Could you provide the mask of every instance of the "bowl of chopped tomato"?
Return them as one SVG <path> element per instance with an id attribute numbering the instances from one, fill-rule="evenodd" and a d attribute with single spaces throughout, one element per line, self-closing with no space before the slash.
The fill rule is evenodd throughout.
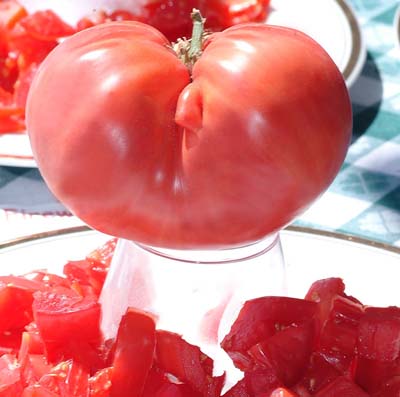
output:
<path id="1" fill-rule="evenodd" d="M 199 397 L 204 396 L 247 397 L 360 396 L 386 397 L 397 396 L 400 390 L 399 373 L 400 369 L 398 336 L 400 332 L 400 310 L 395 292 L 400 269 L 400 250 L 367 241 L 324 232 L 290 227 L 280 233 L 287 263 L 289 293 L 285 296 L 264 296 L 245 302 L 230 330 L 220 344 L 241 374 L 241 380 L 227 389 L 225 373 L 214 373 L 214 361 L 197 346 L 189 343 L 180 335 L 157 327 L 157 317 L 132 307 L 123 316 L 115 339 L 104 340 L 100 326 L 101 312 L 99 297 L 116 245 L 117 239 L 80 227 L 7 242 L 0 247 L 0 303 L 0 396 L 146 396 Z"/>

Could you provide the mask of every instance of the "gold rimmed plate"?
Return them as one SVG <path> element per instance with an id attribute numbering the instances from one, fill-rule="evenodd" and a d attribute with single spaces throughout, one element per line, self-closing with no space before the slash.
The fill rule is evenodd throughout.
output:
<path id="1" fill-rule="evenodd" d="M 303 297 L 311 283 L 318 279 L 329 277 L 342 277 L 346 284 L 348 293 L 355 296 L 365 304 L 381 306 L 400 305 L 400 293 L 398 287 L 398 281 L 400 277 L 400 248 L 352 236 L 306 228 L 291 226 L 281 232 L 281 240 L 287 268 L 288 292 L 289 296 Z M 22 274 L 37 269 L 47 269 L 52 272 L 61 273 L 63 266 L 67 260 L 78 260 L 109 239 L 109 236 L 93 231 L 83 225 L 29 236 L 8 241 L 0 244 L 0 274 Z"/>
<path id="2" fill-rule="evenodd" d="M 366 48 L 361 29 L 354 11 L 345 0 L 271 0 L 270 9 L 266 22 L 270 24 L 292 27 L 304 32 L 316 40 L 330 55 L 342 73 L 349 88 L 352 85 L 359 75 L 365 62 L 366 56 Z"/>

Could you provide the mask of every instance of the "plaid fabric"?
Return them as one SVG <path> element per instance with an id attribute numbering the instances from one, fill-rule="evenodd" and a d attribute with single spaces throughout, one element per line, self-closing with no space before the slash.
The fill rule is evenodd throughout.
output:
<path id="1" fill-rule="evenodd" d="M 367 46 L 368 56 L 360 77 L 351 88 L 351 93 L 354 115 L 354 132 L 353 141 L 341 171 L 329 190 L 304 214 L 293 223 L 299 225 L 356 235 L 400 246 L 400 45 L 394 22 L 399 0 L 348 0 L 361 24 L 363 36 Z M 63 216 L 65 209 L 52 195 L 45 186 L 38 170 L 18 168 L 0 167 L 0 209 L 9 210 L 17 209 L 19 213 L 0 212 L 0 239 L 35 231 L 78 223 L 73 217 Z M 37 216 L 29 217 L 20 213 L 57 214 L 56 221 L 46 219 L 45 227 L 42 219 Z M 12 234 L 9 227 L 3 227 L 5 219 L 17 226 Z M 28 223 L 29 218 L 31 227 L 27 228 Z"/>
<path id="2" fill-rule="evenodd" d="M 305 213 L 294 224 L 351 234 L 400 246 L 400 46 L 395 25 L 395 15 L 400 4 L 398 0 L 352 0 L 348 3 L 353 7 L 362 29 L 363 36 L 367 46 L 367 60 L 360 76 L 350 90 L 353 106 L 354 118 L 353 141 L 341 171 L 328 191 Z"/>

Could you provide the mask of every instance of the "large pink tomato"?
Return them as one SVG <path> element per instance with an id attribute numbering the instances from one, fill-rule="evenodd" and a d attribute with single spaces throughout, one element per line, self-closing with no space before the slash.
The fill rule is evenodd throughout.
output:
<path id="1" fill-rule="evenodd" d="M 211 36 L 204 45 L 202 55 L 191 70 L 179 59 L 164 36 L 152 27 L 139 23 L 119 22 L 98 26 L 81 32 L 65 40 L 44 61 L 31 88 L 27 110 L 28 129 L 34 154 L 43 176 L 52 191 L 71 211 L 92 227 L 109 234 L 156 246 L 175 248 L 201 248 L 232 247 L 256 241 L 284 226 L 300 213 L 329 186 L 341 166 L 348 146 L 352 125 L 351 108 L 347 90 L 341 74 L 329 56 L 315 41 L 295 30 L 261 24 L 238 25 Z"/>

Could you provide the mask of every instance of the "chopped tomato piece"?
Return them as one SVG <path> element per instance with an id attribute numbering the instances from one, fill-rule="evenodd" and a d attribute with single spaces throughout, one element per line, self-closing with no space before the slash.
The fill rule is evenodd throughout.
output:
<path id="1" fill-rule="evenodd" d="M 330 314 L 323 327 L 320 337 L 320 350 L 324 352 L 325 357 L 330 357 L 333 364 L 343 373 L 348 370 L 356 354 L 357 341 L 360 321 L 364 313 L 364 309 L 361 305 L 356 303 L 349 299 L 337 295 L 332 302 Z"/>
<path id="2" fill-rule="evenodd" d="M 34 281 L 28 280 L 23 277 L 9 276 L 0 277 L 0 313 L 3 313 L 0 317 L 0 333 L 12 330 L 22 329 L 33 320 L 32 308 L 33 298 L 33 293 L 41 288 L 40 284 Z"/>
<path id="3" fill-rule="evenodd" d="M 83 297 L 76 294 L 75 296 L 58 294 L 53 292 L 45 291 L 34 293 L 33 311 L 36 324 L 45 345 L 46 355 L 50 362 L 57 362 L 62 358 L 71 358 L 92 369 L 97 368 L 100 364 L 100 359 L 98 351 L 101 339 L 100 326 L 100 307 L 97 301 L 94 297 Z"/>
<path id="4" fill-rule="evenodd" d="M 285 328 L 302 324 L 307 323 L 315 317 L 318 307 L 315 302 L 307 301 L 300 299 L 284 297 L 264 297 L 247 301 L 242 308 L 228 335 L 222 340 L 222 346 L 240 368 L 242 367 L 241 360 L 247 356 L 247 352 L 250 348 L 258 343 L 263 341 Z"/>
<path id="5" fill-rule="evenodd" d="M 285 388 L 281 388 L 281 387 L 277 389 L 276 389 L 271 393 L 270 397 L 295 397 L 298 395 L 293 392 Z"/>
<path id="6" fill-rule="evenodd" d="M 112 376 L 111 375 L 112 385 L 110 391 L 110 397 L 133 396 L 140 396 L 144 389 L 145 383 L 151 367 L 153 363 L 156 339 L 155 332 L 155 321 L 153 317 L 143 312 L 132 309 L 128 309 L 126 313 L 122 318 L 118 331 L 114 356 Z"/>
<path id="7" fill-rule="evenodd" d="M 382 361 L 393 361 L 400 357 L 400 345 L 399 341 L 400 329 L 400 308 L 394 307 L 381 308 L 373 307 L 369 307 L 365 309 L 365 314 L 360 322 L 358 342 L 358 347 L 359 356 L 363 358 Z"/>
<path id="8" fill-rule="evenodd" d="M 248 391 L 245 382 L 246 381 L 242 379 L 222 396 L 225 397 L 251 397 L 251 396 Z"/>
<path id="9" fill-rule="evenodd" d="M 21 25 L 29 35 L 38 40 L 45 41 L 54 41 L 60 38 L 69 36 L 75 33 L 75 30 L 61 19 L 57 14 L 50 10 L 44 10 L 35 12 L 26 16 L 19 21 Z"/>
<path id="10" fill-rule="evenodd" d="M 72 360 L 68 360 L 60 363 L 56 366 L 52 368 L 50 372 L 45 375 L 39 380 L 39 384 L 48 390 L 61 396 L 70 397 L 87 397 L 89 392 L 89 375 L 84 368 Z"/>
<path id="11" fill-rule="evenodd" d="M 60 395 L 49 390 L 39 384 L 35 384 L 27 387 L 24 390 L 21 397 L 60 397 Z"/>
<path id="12" fill-rule="evenodd" d="M 319 280 L 313 283 L 306 294 L 305 299 L 311 301 L 318 303 L 319 307 L 319 316 L 321 325 L 322 327 L 329 316 L 331 309 L 332 303 L 334 298 L 338 296 L 344 296 L 345 285 L 342 279 L 338 278 L 329 278 L 325 279 Z"/>
<path id="13" fill-rule="evenodd" d="M 340 396 L 345 397 L 349 396 L 350 397 L 369 397 L 369 395 L 353 382 L 347 378 L 342 376 L 337 378 L 325 387 L 315 394 L 315 397 L 338 397 Z"/>
<path id="14" fill-rule="evenodd" d="M 400 376 L 400 360 L 388 361 L 383 361 L 372 359 L 360 358 L 357 359 L 357 364 L 355 376 L 355 380 L 358 385 L 371 394 L 380 390 L 386 382 L 396 376 Z"/>
<path id="15" fill-rule="evenodd" d="M 281 386 L 282 386 L 282 382 L 277 378 L 275 371 L 270 368 L 259 368 L 254 370 L 245 372 L 244 378 L 243 380 L 246 386 L 246 389 L 250 397 L 256 396 L 269 395 L 272 391 Z"/>
<path id="16" fill-rule="evenodd" d="M 88 16 L 87 16 L 80 19 L 77 24 L 77 30 L 79 31 L 98 25 L 109 21 L 109 18 L 107 14 L 104 10 L 97 10 Z"/>
<path id="17" fill-rule="evenodd" d="M 306 370 L 313 348 L 315 332 L 315 327 L 314 322 L 309 322 L 298 326 L 290 326 L 277 333 L 264 341 L 257 344 L 250 349 L 249 353 L 254 360 L 256 366 L 265 366 L 274 370 L 278 378 L 282 381 L 284 385 L 290 387 L 300 380 Z"/>
<path id="18" fill-rule="evenodd" d="M 224 382 L 224 376 L 217 377 L 213 377 L 213 361 L 208 356 L 201 352 L 199 347 L 188 343 L 179 335 L 171 332 L 159 330 L 157 332 L 156 355 L 156 362 L 157 366 L 167 373 L 172 375 L 182 382 L 189 385 L 196 392 L 205 395 L 206 391 L 209 397 L 216 397 L 220 395 Z"/>
<path id="19" fill-rule="evenodd" d="M 111 384 L 112 373 L 113 367 L 107 367 L 99 370 L 91 377 L 89 379 L 89 385 L 90 397 L 109 397 L 112 383 Z"/>
<path id="20" fill-rule="evenodd" d="M 0 397 L 18 397 L 22 394 L 23 386 L 21 378 L 21 374 L 17 359 L 15 355 L 6 354 L 0 357 Z"/>
<path id="21" fill-rule="evenodd" d="M 372 397 L 398 397 L 400 394 L 400 376 L 396 376 L 392 378 L 385 382 L 378 392 L 374 393 Z"/>
<path id="22" fill-rule="evenodd" d="M 0 57 L 0 87 L 7 92 L 13 94 L 14 86 L 18 80 L 19 71 L 18 69 L 17 60 L 7 55 L 3 58 Z"/>
<path id="23" fill-rule="evenodd" d="M 303 378 L 293 389 L 298 392 L 301 396 L 300 391 L 305 391 L 312 395 L 319 391 L 338 377 L 342 375 L 342 373 L 336 369 L 334 365 L 327 360 L 322 353 L 318 352 L 313 352 L 309 363 L 305 371 Z"/>
<path id="24" fill-rule="evenodd" d="M 2 87 L 0 87 L 0 118 L 5 118 L 16 115 L 23 115 L 23 109 L 21 108 L 17 108 L 14 102 L 14 99 L 13 94 Z"/>
<path id="25" fill-rule="evenodd" d="M 43 61 L 50 51 L 56 47 L 58 43 L 56 40 L 41 40 L 34 37 L 29 34 L 19 21 L 9 33 L 9 47 L 11 52 L 17 54 L 18 58 L 18 66 L 20 70 L 27 68 L 30 64 L 35 63 L 39 64 Z"/>
<path id="26" fill-rule="evenodd" d="M 14 100 L 15 104 L 18 108 L 25 109 L 27 98 L 32 81 L 38 69 L 39 65 L 36 63 L 32 63 L 26 68 L 20 71 L 18 79 L 14 85 Z"/>
<path id="27" fill-rule="evenodd" d="M 12 0 L 3 0 L 0 4 L 0 25 L 10 30 L 15 24 L 18 21 L 24 17 L 27 16 L 27 12 L 23 6 L 16 1 Z"/>

